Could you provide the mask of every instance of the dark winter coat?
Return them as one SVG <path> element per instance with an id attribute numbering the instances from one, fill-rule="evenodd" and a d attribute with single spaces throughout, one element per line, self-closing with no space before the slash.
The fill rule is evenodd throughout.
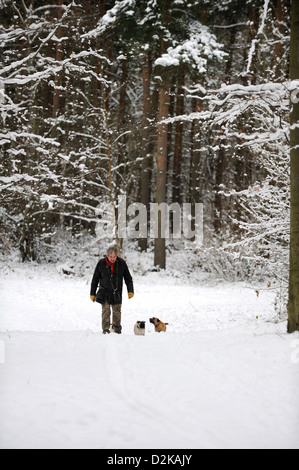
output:
<path id="1" fill-rule="evenodd" d="M 112 279 L 111 276 L 111 268 L 106 262 L 106 258 L 101 259 L 98 263 L 95 269 L 91 285 L 90 295 L 97 295 L 97 288 L 104 289 L 107 294 L 107 299 L 110 304 L 118 304 L 122 303 L 122 296 L 123 280 L 125 280 L 128 292 L 134 292 L 133 285 L 133 280 L 126 263 L 122 258 L 117 257 L 117 258 L 114 264 Z M 116 296 L 113 296 L 113 291 L 116 292 Z"/>

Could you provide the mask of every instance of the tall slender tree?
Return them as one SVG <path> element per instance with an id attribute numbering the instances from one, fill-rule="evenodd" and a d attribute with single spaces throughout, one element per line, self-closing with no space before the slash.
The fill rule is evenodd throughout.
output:
<path id="1" fill-rule="evenodd" d="M 158 133 L 156 162 L 157 168 L 156 191 L 156 203 L 158 206 L 166 202 L 167 163 L 167 152 L 168 124 L 163 121 L 168 118 L 169 112 L 170 84 L 168 67 L 162 67 L 157 67 L 157 70 L 161 70 L 160 77 L 161 82 L 160 86 L 159 99 Z M 165 235 L 162 228 L 164 221 L 162 220 L 163 214 L 161 210 L 161 218 L 158 217 L 158 233 L 155 239 L 154 264 L 162 269 L 166 268 Z M 161 16 L 163 29 L 166 30 L 169 25 L 171 16 L 169 10 L 171 6 L 169 0 L 166 0 L 161 6 Z M 165 53 L 169 41 L 162 35 L 161 40 L 161 54 Z"/>
<path id="2" fill-rule="evenodd" d="M 150 142 L 151 126 L 150 121 L 152 109 L 151 101 L 150 82 L 151 77 L 150 56 L 150 51 L 145 51 L 142 55 L 142 72 L 143 94 L 143 114 L 142 137 L 142 147 L 141 151 L 142 155 L 142 165 L 141 180 L 140 182 L 141 188 L 140 190 L 141 194 L 140 198 L 142 203 L 146 208 L 149 213 L 150 196 L 151 156 Z M 148 242 L 147 238 L 141 238 L 139 241 L 139 246 L 142 251 L 146 251 Z"/>
<path id="3" fill-rule="evenodd" d="M 167 137 L 168 125 L 163 122 L 168 116 L 169 104 L 169 83 L 163 80 L 160 90 L 159 118 L 158 121 L 157 168 L 156 204 L 160 205 L 166 202 L 166 186 L 167 164 Z M 162 211 L 161 214 L 161 218 L 158 222 L 158 235 L 155 239 L 155 251 L 154 264 L 162 269 L 166 268 L 165 238 L 165 234 L 162 233 Z"/>
<path id="4" fill-rule="evenodd" d="M 175 135 L 174 150 L 173 189 L 173 202 L 181 203 L 181 164 L 183 145 L 183 122 L 178 120 L 175 124 Z M 185 76 L 184 63 L 181 63 L 178 71 L 177 88 L 176 111 L 176 115 L 183 115 L 184 111 L 184 82 Z"/>
<path id="5" fill-rule="evenodd" d="M 291 168 L 291 204 L 290 237 L 290 261 L 289 294 L 288 319 L 288 332 L 290 333 L 299 330 L 299 103 L 296 95 L 295 100 L 293 93 L 291 100 L 290 124 Z M 290 59 L 290 76 L 291 80 L 299 80 L 299 57 L 298 53 L 299 47 L 299 0 L 293 0 L 292 4 L 291 23 L 291 36 Z"/>

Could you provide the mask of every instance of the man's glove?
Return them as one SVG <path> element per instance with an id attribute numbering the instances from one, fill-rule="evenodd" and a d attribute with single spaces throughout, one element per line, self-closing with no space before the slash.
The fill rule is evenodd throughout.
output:
<path id="1" fill-rule="evenodd" d="M 92 302 L 95 302 L 96 298 L 96 296 L 94 295 L 90 295 L 90 300 L 91 298 Z"/>
<path id="2" fill-rule="evenodd" d="M 130 292 L 128 294 L 128 298 L 131 299 L 134 295 L 134 293 Z"/>

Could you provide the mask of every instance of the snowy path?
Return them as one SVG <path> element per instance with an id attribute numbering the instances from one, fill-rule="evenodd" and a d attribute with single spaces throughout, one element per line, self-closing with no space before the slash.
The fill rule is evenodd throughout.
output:
<path id="1" fill-rule="evenodd" d="M 254 292 L 242 285 L 186 286 L 182 289 L 175 280 L 163 279 L 159 285 L 155 276 L 137 279 L 135 299 L 124 302 L 123 335 L 100 335 L 98 307 L 88 302 L 88 285 L 81 280 L 64 279 L 52 272 L 48 277 L 41 269 L 36 268 L 22 277 L 21 271 L 12 273 L 0 280 L 1 313 L 0 320 L 0 337 L 5 350 L 5 363 L 0 365 L 0 448 L 149 448 L 153 449 L 222 448 L 299 448 L 299 429 L 298 364 L 291 360 L 294 342 L 299 336 L 284 334 L 285 325 L 268 323 L 272 311 L 273 295 L 266 293 L 257 298 Z M 171 323 L 166 334 L 156 334 L 148 323 L 145 337 L 133 336 L 133 325 L 136 320 L 148 319 L 151 314 Z M 13 297 L 18 280 L 18 297 Z"/>

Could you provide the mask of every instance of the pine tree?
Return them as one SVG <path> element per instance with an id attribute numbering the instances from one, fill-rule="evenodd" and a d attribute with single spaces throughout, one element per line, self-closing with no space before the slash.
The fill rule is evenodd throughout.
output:
<path id="1" fill-rule="evenodd" d="M 289 290 L 288 323 L 288 332 L 291 333 L 295 331 L 299 331 L 299 105 L 298 94 L 293 94 L 291 100 L 290 127 L 291 165 L 291 208 L 290 231 L 290 267 Z M 297 82 L 297 88 L 299 85 L 299 57 L 298 53 L 299 47 L 299 0 L 293 0 L 292 5 L 291 34 L 290 63 L 290 79 Z"/>

